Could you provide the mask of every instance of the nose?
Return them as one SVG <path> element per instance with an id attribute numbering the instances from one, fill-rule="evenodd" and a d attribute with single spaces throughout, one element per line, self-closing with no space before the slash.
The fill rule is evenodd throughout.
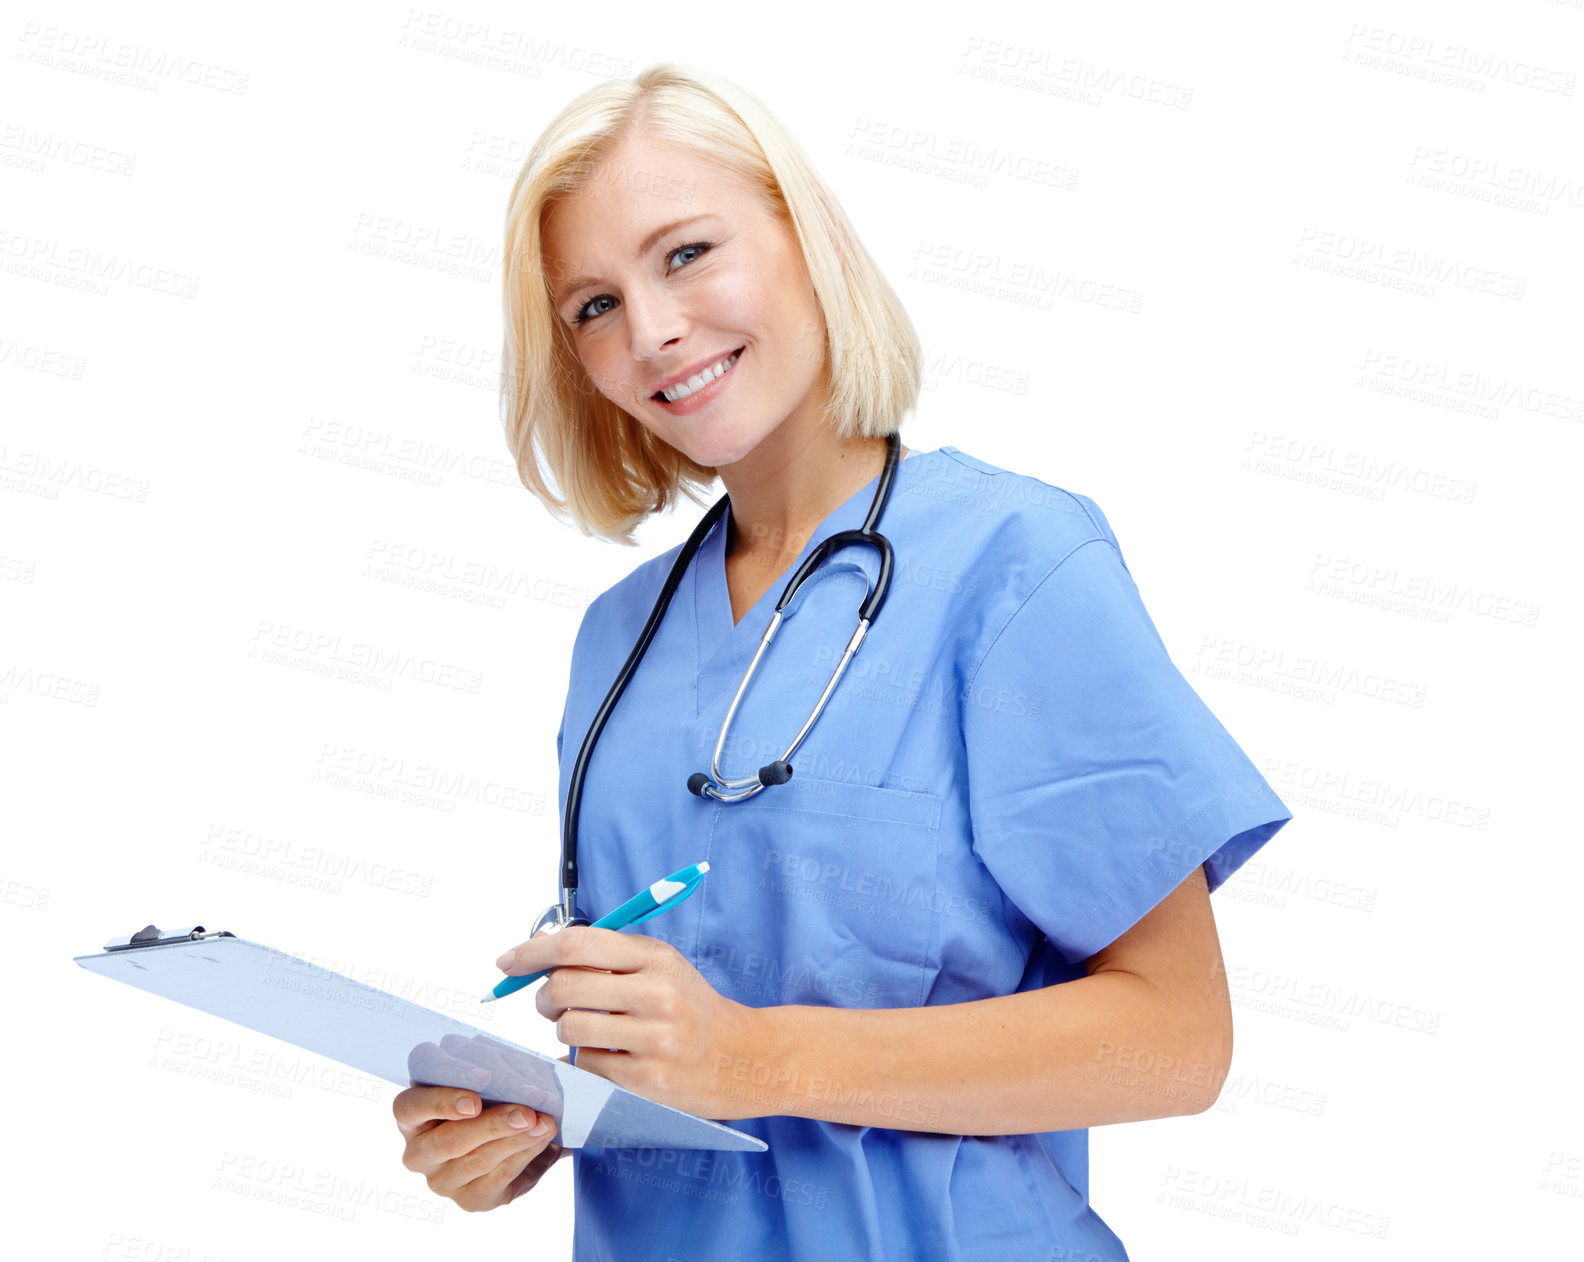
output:
<path id="1" fill-rule="evenodd" d="M 683 317 L 676 300 L 661 287 L 640 286 L 629 292 L 626 298 L 626 321 L 630 352 L 635 360 L 645 364 L 651 361 L 682 338 Z"/>

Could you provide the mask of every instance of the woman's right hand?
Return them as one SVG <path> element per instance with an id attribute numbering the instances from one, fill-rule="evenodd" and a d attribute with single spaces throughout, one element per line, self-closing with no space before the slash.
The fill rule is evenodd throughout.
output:
<path id="1" fill-rule="evenodd" d="M 456 1088 L 416 1086 L 398 1093 L 392 1105 L 397 1124 L 406 1141 L 402 1163 L 409 1169 L 424 1175 L 432 1192 L 448 1198 L 469 1212 L 489 1210 L 506 1204 L 533 1187 L 565 1151 L 550 1143 L 556 1127 L 552 1117 L 514 1103 L 483 1107 L 478 1093 Z"/>

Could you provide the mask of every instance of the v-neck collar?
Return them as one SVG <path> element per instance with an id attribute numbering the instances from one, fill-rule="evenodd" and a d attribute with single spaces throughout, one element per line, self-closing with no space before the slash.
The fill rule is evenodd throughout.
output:
<path id="1" fill-rule="evenodd" d="M 833 534 L 860 527 L 870 509 L 879 480 L 878 474 L 823 519 L 811 534 L 802 551 L 736 623 L 732 623 L 730 596 L 725 570 L 725 545 L 729 513 L 716 523 L 699 549 L 693 567 L 695 616 L 698 633 L 698 672 L 701 677 L 723 672 L 740 675 L 766 627 L 788 580 L 817 545 Z M 899 462 L 888 505 L 878 528 L 885 533 L 911 465 L 927 453 L 913 451 Z"/>

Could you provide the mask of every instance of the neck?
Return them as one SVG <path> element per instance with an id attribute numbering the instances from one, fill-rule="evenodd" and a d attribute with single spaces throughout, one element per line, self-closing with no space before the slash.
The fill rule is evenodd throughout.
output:
<path id="1" fill-rule="evenodd" d="M 821 424 L 797 432 L 784 425 L 764 440 L 748 457 L 718 471 L 731 499 L 732 531 L 727 557 L 778 573 L 800 553 L 824 518 L 882 472 L 886 451 L 885 438 L 842 438 Z"/>

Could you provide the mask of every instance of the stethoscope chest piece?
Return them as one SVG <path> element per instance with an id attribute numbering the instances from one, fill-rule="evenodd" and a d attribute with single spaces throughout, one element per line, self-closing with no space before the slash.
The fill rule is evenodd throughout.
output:
<path id="1" fill-rule="evenodd" d="M 541 931 L 555 933 L 575 925 L 590 925 L 589 919 L 574 912 L 570 914 L 562 903 L 555 903 L 546 908 L 532 928 L 530 938 L 537 936 Z"/>

